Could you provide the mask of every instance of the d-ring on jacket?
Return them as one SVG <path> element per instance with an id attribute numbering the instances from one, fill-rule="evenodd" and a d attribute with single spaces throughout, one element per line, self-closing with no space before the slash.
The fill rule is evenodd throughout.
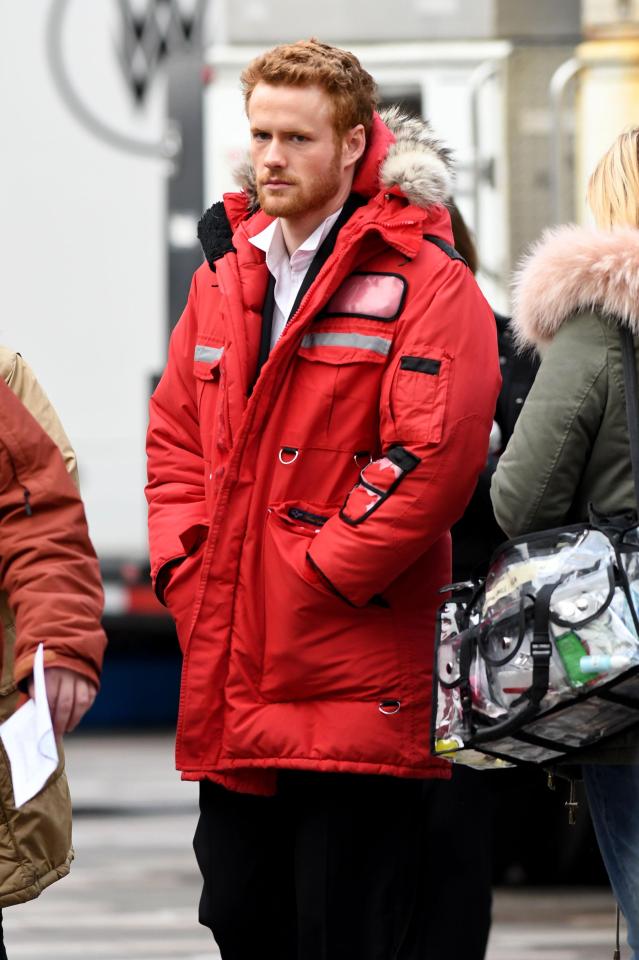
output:
<path id="1" fill-rule="evenodd" d="M 413 777 L 447 777 L 447 764 L 431 758 L 428 747 L 433 638 L 439 588 L 450 580 L 450 527 L 463 511 L 484 463 L 500 380 L 494 318 L 465 263 L 452 251 L 450 220 L 443 203 L 451 188 L 447 157 L 426 126 L 393 113 L 384 122 L 377 116 L 352 188 L 364 201 L 339 232 L 336 244 L 268 358 L 253 389 L 268 276 L 264 254 L 248 242 L 272 219 L 252 207 L 251 185 L 212 208 L 204 223 L 207 260 L 194 276 L 187 306 L 171 338 L 168 366 L 152 399 L 148 441 L 151 572 L 175 621 L 184 655 L 176 762 L 186 779 L 211 779 L 241 792 L 272 793 L 277 767 L 374 773 Z M 230 223 L 233 243 L 224 239 Z"/>

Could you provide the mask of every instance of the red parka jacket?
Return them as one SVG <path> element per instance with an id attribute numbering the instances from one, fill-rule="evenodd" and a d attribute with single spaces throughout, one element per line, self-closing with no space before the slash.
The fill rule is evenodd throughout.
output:
<path id="1" fill-rule="evenodd" d="M 59 449 L 8 386 L 0 378 L 0 588 L 6 591 L 16 620 L 14 677 L 19 684 L 32 674 L 34 654 L 39 643 L 44 642 L 44 667 L 63 667 L 75 671 L 98 687 L 106 638 L 100 624 L 103 605 L 103 595 L 98 562 L 89 538 L 82 501 L 75 485 L 68 473 Z"/>
<path id="2" fill-rule="evenodd" d="M 446 764 L 430 757 L 428 746 L 434 626 L 440 587 L 450 581 L 450 527 L 463 511 L 484 463 L 500 380 L 494 318 L 465 263 L 452 251 L 449 215 L 442 204 L 451 189 L 447 156 L 422 122 L 405 120 L 395 112 L 384 122 L 378 116 L 352 189 L 367 200 L 340 230 L 334 248 L 266 362 L 253 389 L 268 274 L 264 254 L 247 241 L 271 221 L 261 210 L 249 216 L 251 199 L 246 192 L 225 196 L 225 212 L 234 230 L 233 242 L 220 250 L 219 209 L 208 227 L 208 260 L 194 276 L 187 306 L 172 336 L 167 368 L 152 398 L 148 443 L 151 571 L 175 620 L 184 655 L 176 760 L 186 779 L 210 778 L 238 790 L 265 794 L 274 791 L 276 767 L 416 776 L 448 776 Z"/>

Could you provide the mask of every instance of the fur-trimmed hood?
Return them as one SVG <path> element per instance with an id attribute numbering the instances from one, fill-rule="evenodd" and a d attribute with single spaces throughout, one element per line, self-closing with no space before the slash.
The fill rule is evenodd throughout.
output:
<path id="1" fill-rule="evenodd" d="M 551 341 L 563 323 L 575 313 L 593 309 L 629 326 L 634 335 L 639 335 L 639 230 L 627 227 L 606 231 L 572 225 L 547 230 L 522 262 L 514 280 L 513 332 L 519 348 L 539 347 Z"/>
<path id="2" fill-rule="evenodd" d="M 446 202 L 451 195 L 453 183 L 452 154 L 435 136 L 427 121 L 404 114 L 399 107 L 394 106 L 386 109 L 376 116 L 377 123 L 373 126 L 372 137 L 367 146 L 367 152 L 375 145 L 376 133 L 379 140 L 379 122 L 392 133 L 391 143 L 379 167 L 376 187 L 380 190 L 398 188 L 407 199 L 416 206 L 425 207 Z M 250 209 L 257 209 L 258 205 L 255 172 L 247 156 L 235 170 L 235 180 L 248 198 Z"/>
<path id="3" fill-rule="evenodd" d="M 383 190 L 400 192 L 410 203 L 423 208 L 445 203 L 451 195 L 453 186 L 453 168 L 451 152 L 437 139 L 428 123 L 403 113 L 399 107 L 390 107 L 375 117 L 364 155 L 355 175 L 353 190 L 368 198 Z M 225 195 L 225 201 L 214 204 L 204 215 L 198 225 L 198 236 L 210 266 L 232 247 L 233 230 L 248 211 L 255 212 L 258 206 L 255 172 L 247 156 L 235 170 L 235 178 L 243 193 Z"/>

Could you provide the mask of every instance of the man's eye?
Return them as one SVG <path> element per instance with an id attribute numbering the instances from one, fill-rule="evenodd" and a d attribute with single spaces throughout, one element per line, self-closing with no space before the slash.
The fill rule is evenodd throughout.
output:
<path id="1" fill-rule="evenodd" d="M 307 141 L 308 139 L 306 136 L 302 135 L 292 135 L 291 138 L 295 143 L 302 143 Z"/>
<path id="2" fill-rule="evenodd" d="M 265 142 L 269 139 L 269 135 L 264 132 L 257 132 L 252 135 L 254 139 L 260 142 Z"/>

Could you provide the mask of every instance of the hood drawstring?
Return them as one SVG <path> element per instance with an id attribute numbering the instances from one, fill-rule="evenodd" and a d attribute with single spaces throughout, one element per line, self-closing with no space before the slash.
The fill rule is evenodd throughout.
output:
<path id="1" fill-rule="evenodd" d="M 564 804 L 568 811 L 568 823 L 573 826 L 576 822 L 576 814 L 578 806 L 578 802 L 576 794 L 576 782 L 574 778 L 570 778 L 570 792 L 568 801 Z M 620 941 L 620 909 L 618 904 L 616 904 L 616 925 L 615 948 L 613 954 L 613 960 L 621 960 Z M 552 773 L 548 773 L 548 787 L 554 790 L 554 779 Z"/>
<path id="2" fill-rule="evenodd" d="M 620 943 L 620 909 L 617 903 L 616 908 L 616 934 L 615 949 L 613 955 L 613 960 L 621 960 Z"/>

